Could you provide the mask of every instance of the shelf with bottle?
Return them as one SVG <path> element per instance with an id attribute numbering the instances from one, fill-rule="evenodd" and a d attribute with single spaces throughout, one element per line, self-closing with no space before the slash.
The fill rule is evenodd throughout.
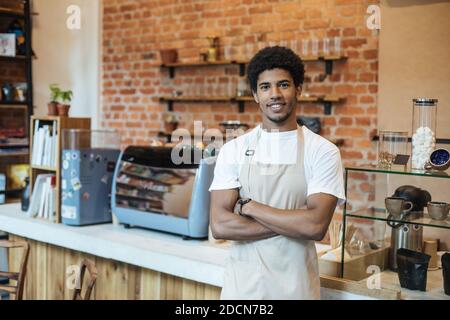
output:
<path id="1" fill-rule="evenodd" d="M 28 106 L 30 103 L 27 101 L 0 101 L 0 108 L 5 107 L 19 107 Z"/>
<path id="2" fill-rule="evenodd" d="M 1 149 L 0 152 L 0 157 L 28 157 L 29 155 L 28 147 L 23 149 L 18 150 L 16 149 Z"/>
<path id="3" fill-rule="evenodd" d="M 22 12 L 20 11 L 4 7 L 0 7 L 0 17 L 3 17 L 17 19 L 25 19 L 25 15 L 23 11 Z"/>
<path id="4" fill-rule="evenodd" d="M 177 62 L 171 63 L 161 64 L 160 68 L 168 68 L 170 78 L 175 78 L 175 69 L 185 67 L 202 67 L 226 65 L 235 65 L 239 66 L 239 75 L 244 77 L 245 73 L 246 65 L 248 66 L 249 60 L 221 60 L 209 62 L 205 61 L 185 62 Z M 333 68 L 333 62 L 338 61 L 345 60 L 349 57 L 343 54 L 344 55 L 310 55 L 301 58 L 305 62 L 317 62 L 321 61 L 325 62 L 325 71 L 326 75 L 331 75 Z"/>
<path id="5" fill-rule="evenodd" d="M 167 103 L 169 111 L 173 111 L 173 104 L 176 102 L 223 102 L 238 103 L 239 108 L 239 112 L 242 113 L 245 111 L 245 103 L 254 101 L 254 98 L 251 96 L 165 96 L 160 98 L 160 103 Z M 304 95 L 297 100 L 300 102 L 323 103 L 325 108 L 324 114 L 328 115 L 331 114 L 331 108 L 332 104 L 337 103 L 341 103 L 345 101 L 345 97 L 341 96 L 333 95 Z"/>
<path id="6" fill-rule="evenodd" d="M 27 61 L 27 57 L 22 55 L 10 56 L 1 56 L 0 54 L 0 61 L 15 62 L 25 62 Z"/>

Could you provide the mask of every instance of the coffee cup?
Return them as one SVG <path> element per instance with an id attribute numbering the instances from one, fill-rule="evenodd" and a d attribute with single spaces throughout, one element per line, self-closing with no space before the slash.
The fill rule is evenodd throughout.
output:
<path id="1" fill-rule="evenodd" d="M 432 202 L 428 202 L 427 206 L 428 210 L 428 213 L 431 218 L 435 220 L 445 220 L 448 216 L 450 208 L 449 204 L 445 202 L 441 202 L 431 201 Z"/>
<path id="2" fill-rule="evenodd" d="M 385 198 L 385 204 L 386 208 L 389 213 L 393 218 L 400 219 L 404 213 L 411 211 L 414 205 L 411 201 L 407 201 L 402 198 L 398 197 L 389 197 Z"/>

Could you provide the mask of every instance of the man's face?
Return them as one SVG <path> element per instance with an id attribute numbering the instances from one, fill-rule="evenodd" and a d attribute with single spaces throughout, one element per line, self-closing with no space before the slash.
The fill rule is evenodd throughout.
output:
<path id="1" fill-rule="evenodd" d="M 263 71 L 259 76 L 257 84 L 257 91 L 253 93 L 255 99 L 263 113 L 264 122 L 267 124 L 272 124 L 276 126 L 280 126 L 288 121 L 288 119 L 295 118 L 295 113 L 297 101 L 297 96 L 301 94 L 301 86 L 296 88 L 292 77 L 287 70 L 276 68 L 276 69 Z"/>

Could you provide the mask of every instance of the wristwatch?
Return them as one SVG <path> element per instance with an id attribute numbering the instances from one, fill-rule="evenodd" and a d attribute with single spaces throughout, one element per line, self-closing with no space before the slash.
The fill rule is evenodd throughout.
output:
<path id="1" fill-rule="evenodd" d="M 245 216 L 242 211 L 243 206 L 253 200 L 249 198 L 242 198 L 237 201 L 238 205 L 238 211 L 239 215 L 244 216 Z"/>

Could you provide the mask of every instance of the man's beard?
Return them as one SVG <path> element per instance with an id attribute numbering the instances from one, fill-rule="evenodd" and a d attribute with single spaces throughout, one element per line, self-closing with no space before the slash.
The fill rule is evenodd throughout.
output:
<path id="1" fill-rule="evenodd" d="M 294 108 L 291 106 L 289 110 L 286 114 L 278 116 L 276 115 L 274 116 L 266 114 L 268 119 L 275 123 L 280 124 L 286 121 L 291 115 L 294 111 Z"/>

